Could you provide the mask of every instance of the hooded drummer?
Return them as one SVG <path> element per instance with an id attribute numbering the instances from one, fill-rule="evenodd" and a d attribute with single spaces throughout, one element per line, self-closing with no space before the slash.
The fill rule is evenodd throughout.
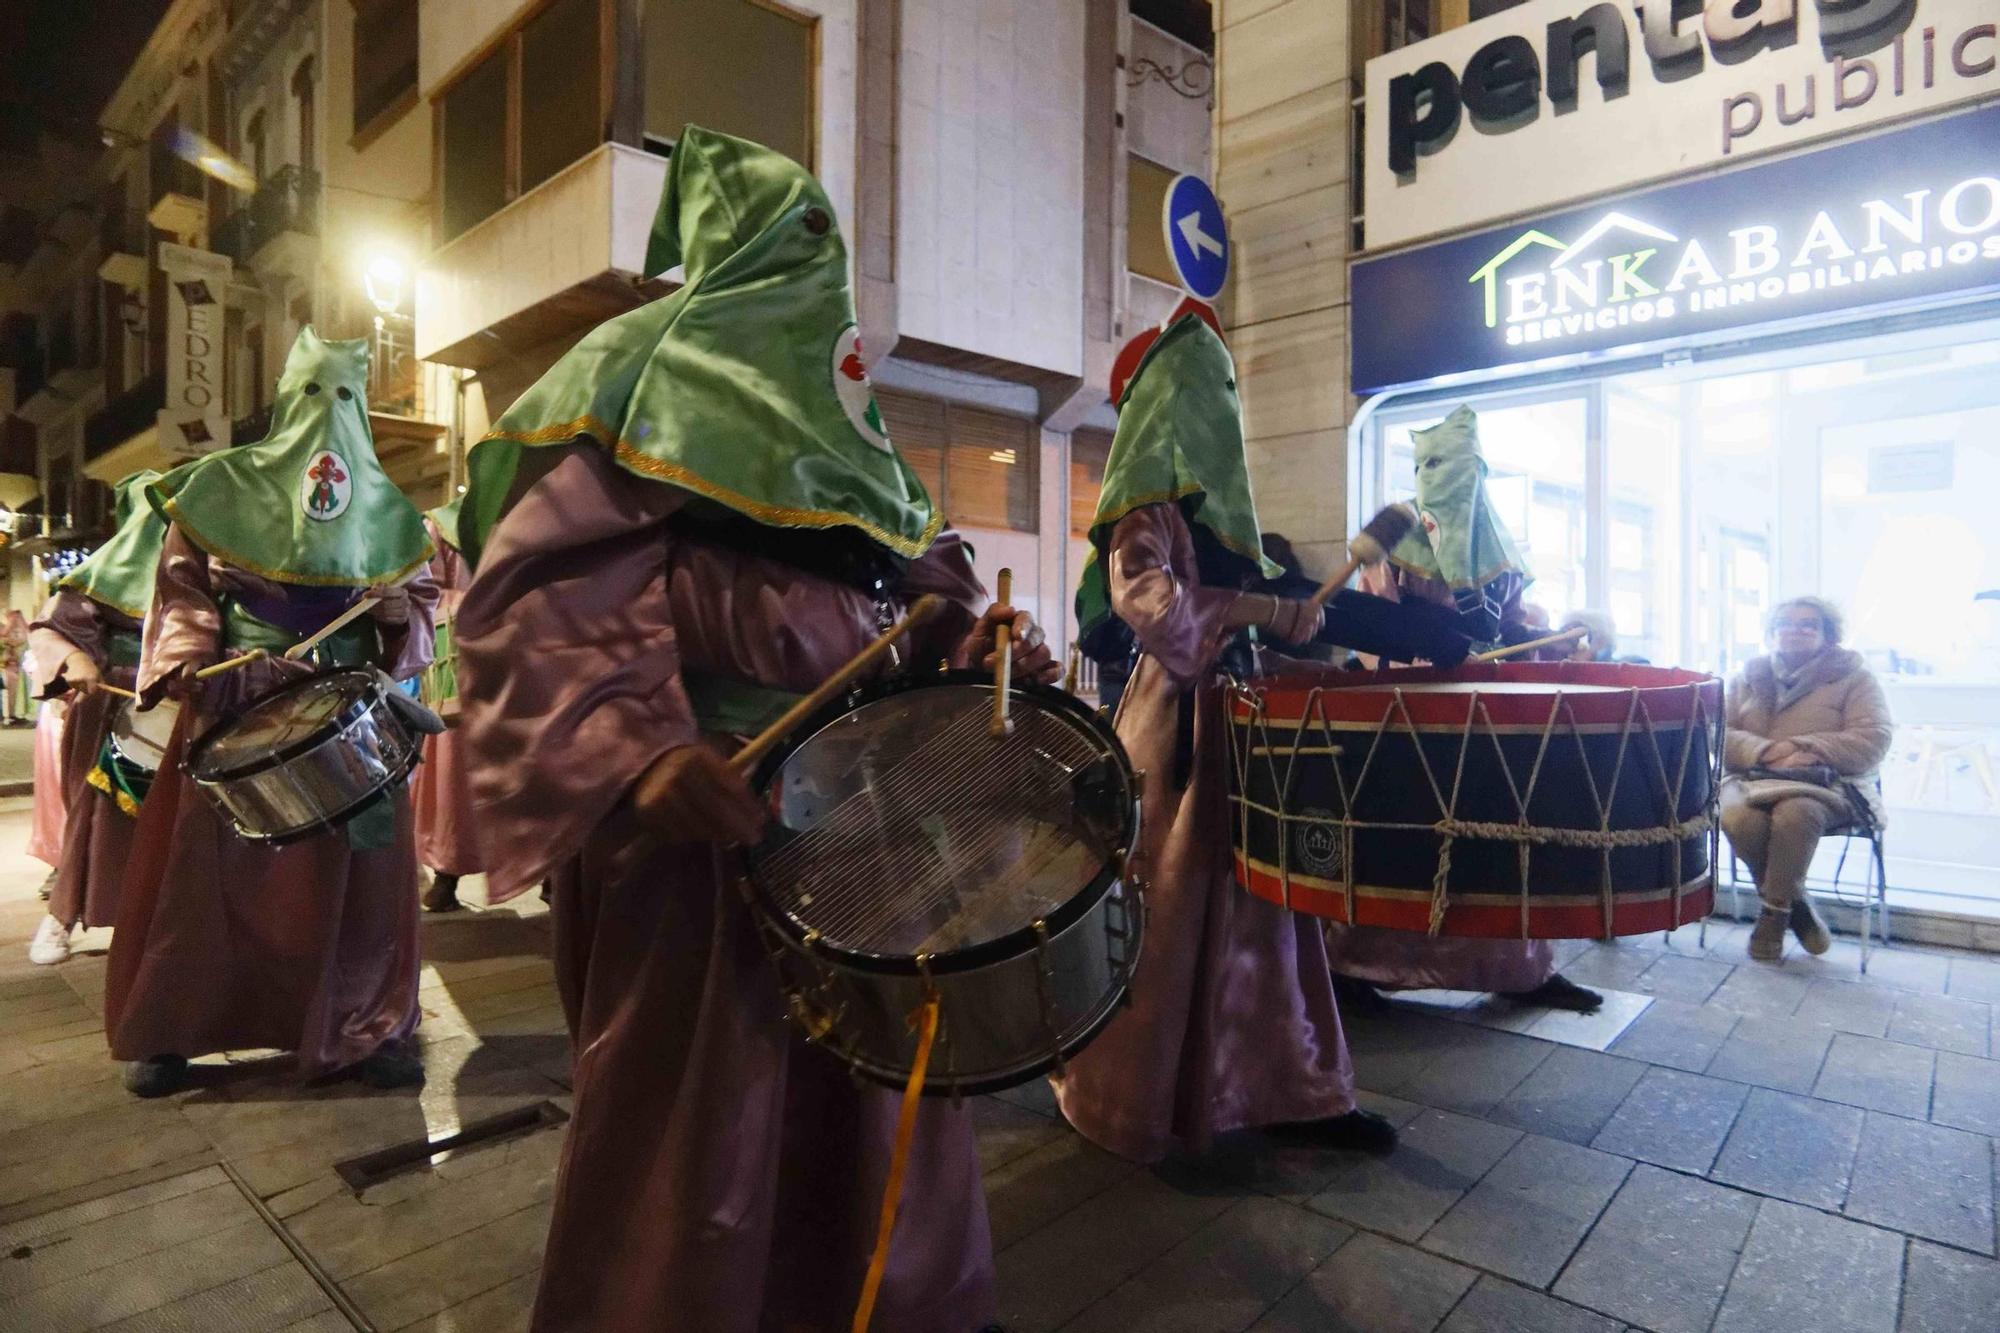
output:
<path id="1" fill-rule="evenodd" d="M 31 962 L 48 965 L 68 958 L 70 934 L 76 926 L 99 927 L 113 925 L 136 821 L 151 775 L 123 760 L 110 744 L 110 731 L 123 699 L 101 687 L 131 690 L 141 654 L 140 623 L 152 599 L 154 575 L 167 524 L 145 501 L 144 489 L 161 475 L 150 470 L 133 473 L 115 487 L 113 536 L 57 583 L 30 631 L 30 650 L 45 700 L 68 699 L 61 787 L 68 797 L 62 850 L 45 919 L 30 946 Z"/>
<path id="2" fill-rule="evenodd" d="M 433 881 L 422 902 L 427 911 L 446 912 L 460 908 L 456 887 L 464 876 L 483 873 L 487 868 L 480 835 L 481 826 L 472 809 L 472 792 L 463 745 L 455 726 L 425 737 L 423 756 L 412 785 L 419 862 L 432 871 Z M 443 711 L 458 697 L 453 622 L 472 574 L 460 548 L 459 519 L 463 496 L 424 514 L 425 528 L 435 549 L 429 568 L 439 593 L 432 661 L 422 675 L 422 695 L 429 707 Z"/>
<path id="3" fill-rule="evenodd" d="M 1282 1125 L 1323 1146 L 1387 1149 L 1396 1139 L 1390 1122 L 1356 1107 L 1353 1074 L 1317 923 L 1236 887 L 1230 866 L 1223 699 L 1215 663 L 1235 632 L 1253 626 L 1282 642 L 1310 643 L 1319 632 L 1323 613 L 1307 599 L 1239 591 L 1248 579 L 1273 579 L 1280 569 L 1264 560 L 1245 456 L 1234 366 L 1220 338 L 1191 315 L 1176 322 L 1148 350 L 1126 390 L 1091 533 L 1092 550 L 1076 600 L 1081 633 L 1092 637 L 1113 617 L 1124 623 L 1140 649 L 1114 724 L 1144 782 L 1140 843 L 1132 868 L 1144 885 L 1148 929 L 1129 1004 L 1069 1065 L 1056 1090 L 1064 1114 L 1087 1139 L 1132 1161 L 1158 1161 L 1177 1143 L 1198 1152 L 1224 1131 Z"/>
<path id="4" fill-rule="evenodd" d="M 645 272 L 685 266 L 685 286 L 594 331 L 505 413 L 472 454 L 460 528 L 477 570 L 455 622 L 477 810 L 489 837 L 489 893 L 502 900 L 552 876 L 557 974 L 576 1054 L 575 1100 L 533 1324 L 540 1333 L 727 1333 L 848 1327 L 867 1269 L 891 1157 L 897 1095 L 859 1082 L 786 1023 L 777 977 L 737 886 L 731 848 L 757 836 L 762 808 L 723 757 L 852 657 L 921 593 L 948 604 L 903 650 L 911 670 L 990 662 L 995 625 L 1009 622 L 1021 646 L 1014 670 L 1044 682 L 1059 672 L 1029 617 L 986 602 L 966 549 L 888 439 L 860 359 L 844 245 L 825 193 L 804 169 L 766 148 L 689 126 L 674 148 Z M 927 1099 L 920 1110 L 873 1328 L 908 1333 L 971 1333 L 992 1318 L 995 1295 L 987 1218 L 969 1108 Z"/>
<path id="5" fill-rule="evenodd" d="M 1387 560 L 1363 572 L 1362 588 L 1396 601 L 1426 601 L 1455 609 L 1464 632 L 1479 645 L 1523 643 L 1536 636 L 1521 597 L 1533 576 L 1483 486 L 1487 474 L 1473 410 L 1461 405 L 1436 426 L 1411 433 L 1415 449 L 1418 525 L 1390 551 Z M 1591 1013 L 1602 1005 L 1602 995 L 1571 982 L 1556 971 L 1552 941 L 1432 937 L 1415 931 L 1327 925 L 1330 958 L 1346 999 L 1379 1003 L 1379 990 L 1439 988 L 1504 994 L 1519 1001 Z"/>
<path id="6" fill-rule="evenodd" d="M 241 839 L 183 773 L 182 759 L 193 738 L 249 702 L 317 668 L 280 657 L 370 593 L 381 600 L 312 650 L 318 669 L 375 666 L 402 680 L 420 673 L 432 651 L 431 549 L 419 515 L 380 468 L 366 415 L 367 342 L 324 342 L 309 328 L 299 334 L 278 384 L 270 435 L 257 446 L 212 454 L 151 484 L 147 498 L 166 522 L 137 678 L 142 708 L 175 700 L 180 717 L 140 819 L 116 924 L 106 986 L 106 1027 L 114 1057 L 127 1061 L 127 1087 L 140 1096 L 161 1096 L 184 1085 L 189 1057 L 249 1047 L 294 1051 L 302 1077 L 349 1069 L 379 1088 L 422 1082 L 422 1067 L 407 1043 L 418 1018 L 418 911 L 413 819 L 402 783 L 340 827 L 272 848 Z M 269 657 L 204 680 L 196 670 L 255 649 Z"/>

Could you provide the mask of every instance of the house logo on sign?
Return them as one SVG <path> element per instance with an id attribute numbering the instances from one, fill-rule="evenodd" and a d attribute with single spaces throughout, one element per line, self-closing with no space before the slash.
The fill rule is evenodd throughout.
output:
<path id="1" fill-rule="evenodd" d="M 1899 281 L 1949 271 L 2000 270 L 2000 175 L 1967 176 L 1941 189 L 1921 188 L 1886 197 L 1832 202 L 1811 213 L 1688 234 L 1615 210 L 1604 213 L 1570 242 L 1539 227 L 1522 232 L 1466 278 L 1477 294 L 1484 327 L 1501 331 L 1506 345 L 1557 344 L 1592 335 L 1630 330 L 1634 343 L 1668 332 L 1680 319 L 1745 306 L 1759 307 L 1754 318 L 1781 318 L 1796 299 L 1860 285 L 1882 288 L 1886 298 Z"/>

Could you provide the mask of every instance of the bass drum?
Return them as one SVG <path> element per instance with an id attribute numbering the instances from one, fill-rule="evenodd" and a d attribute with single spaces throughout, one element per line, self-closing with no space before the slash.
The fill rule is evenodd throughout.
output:
<path id="1" fill-rule="evenodd" d="M 956 672 L 866 690 L 804 725 L 760 766 L 755 780 L 772 822 L 764 840 L 748 853 L 746 893 L 772 951 L 791 1013 L 807 1034 L 865 1077 L 898 1088 L 909 1079 L 918 1040 L 910 1019 L 930 995 L 939 999 L 939 1026 L 923 1089 L 928 1094 L 978 1093 L 1016 1086 L 1054 1070 L 1092 1038 L 1124 1000 L 1139 950 L 1144 919 L 1136 886 L 1123 879 L 1125 859 L 1137 836 L 1138 784 L 1117 738 L 1084 704 L 1056 690 L 1018 683 L 1010 692 L 1011 732 L 993 738 L 994 681 L 982 672 Z"/>

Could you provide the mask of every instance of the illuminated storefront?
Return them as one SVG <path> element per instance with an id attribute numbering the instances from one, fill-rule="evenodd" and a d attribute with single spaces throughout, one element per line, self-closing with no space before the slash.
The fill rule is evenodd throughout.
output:
<path id="1" fill-rule="evenodd" d="M 1697 78 L 1655 84 L 1651 41 L 1634 17 L 1630 53 L 1598 44 L 1595 71 L 1545 69 L 1542 35 L 1564 6 L 1541 0 L 1370 63 L 1371 134 L 1366 214 L 1373 251 L 1352 265 L 1352 386 L 1366 401 L 1350 429 L 1353 511 L 1412 492 L 1409 434 L 1461 401 L 1478 408 L 1498 501 L 1538 574 L 1530 596 L 1556 615 L 1590 606 L 1613 613 L 1623 654 L 1728 673 L 1765 648 L 1762 620 L 1775 598 L 1811 591 L 1847 608 L 1849 636 L 1888 690 L 1898 734 L 1884 773 L 1892 902 L 1965 915 L 2000 916 L 2000 539 L 1991 516 L 2000 476 L 2000 107 L 1992 20 L 1953 3 L 1870 6 L 1887 27 L 1828 49 L 1829 8 L 1800 5 L 1802 40 L 1753 59 L 1716 61 Z M 1509 35 L 1535 34 L 1535 76 L 1584 99 L 1560 114 L 1539 103 L 1529 131 L 1472 124 L 1418 143 L 1400 175 L 1390 165 L 1388 94 L 1395 80 L 1496 79 L 1514 99 L 1527 94 L 1490 70 L 1500 46 L 1527 72 Z M 1619 176 L 1603 108 L 1630 126 L 1712 122 L 1680 173 L 1667 172 L 1655 138 L 1632 131 L 1620 192 L 1434 236 L 1428 217 L 1468 218 L 1472 203 L 1428 214 L 1407 189 L 1436 190 L 1449 160 L 1459 189 L 1474 195 L 1493 172 L 1496 200 L 1568 201 Z M 1744 92 L 1763 81 L 1756 114 L 1802 128 L 1747 150 Z M 1945 86 L 1958 103 L 1908 102 L 1929 117 L 1881 123 L 1897 98 Z M 1627 60 L 1631 97 L 1590 77 Z M 1491 87 L 1447 96 L 1499 110 Z M 1883 105 L 1855 110 L 1864 83 Z M 1427 240 L 1389 251 L 1378 236 Z M 1838 841 L 1822 850 L 1830 875 Z"/>

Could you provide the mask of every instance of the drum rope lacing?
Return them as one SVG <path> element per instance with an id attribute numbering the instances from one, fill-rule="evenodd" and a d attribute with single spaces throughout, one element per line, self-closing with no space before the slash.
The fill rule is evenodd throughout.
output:
<path id="1" fill-rule="evenodd" d="M 1318 686 L 1308 692 L 1289 750 L 1273 743 L 1262 695 L 1253 687 L 1231 683 L 1229 704 L 1248 712 L 1248 725 L 1230 724 L 1238 781 L 1232 797 L 1242 815 L 1239 846 L 1247 846 L 1248 814 L 1253 810 L 1278 819 L 1281 830 L 1278 873 L 1287 905 L 1291 897 L 1290 827 L 1296 824 L 1336 826 L 1342 839 L 1341 875 L 1348 921 L 1355 922 L 1358 892 L 1354 874 L 1354 830 L 1429 830 L 1440 838 L 1432 883 L 1428 934 L 1440 935 L 1448 912 L 1452 848 L 1458 838 L 1516 843 L 1523 936 L 1529 935 L 1529 856 L 1534 845 L 1599 850 L 1599 894 L 1607 938 L 1611 932 L 1614 902 L 1610 855 L 1613 849 L 1671 845 L 1674 853 L 1673 896 L 1676 921 L 1686 878 L 1680 865 L 1684 840 L 1707 833 L 1714 866 L 1720 737 L 1700 681 L 1681 687 L 1692 699 L 1686 723 L 1672 727 L 1681 734 L 1672 782 L 1652 712 L 1638 689 L 1631 690 L 1618 738 L 1611 785 L 1601 795 L 1574 710 L 1559 687 L 1541 727 L 1534 761 L 1525 788 L 1517 783 L 1489 711 L 1475 686 L 1458 739 L 1449 797 L 1434 770 L 1401 688 L 1393 689 L 1351 790 L 1339 765 L 1333 767 L 1342 809 L 1338 815 L 1302 814 L 1256 802 L 1247 795 L 1250 760 L 1264 758 L 1275 791 L 1288 794 L 1301 753 L 1342 753 L 1324 703 L 1331 690 Z M 1354 819 L 1353 815 L 1384 739 L 1398 720 L 1441 814 L 1422 823 Z M 1530 824 L 1528 820 L 1551 742 L 1561 733 L 1574 742 L 1597 828 Z M 1513 822 L 1463 819 L 1457 815 L 1467 757 L 1478 729 L 1490 739 L 1518 815 Z M 1644 828 L 1612 829 L 1610 823 L 1625 758 L 1635 733 L 1644 737 L 1666 806 L 1658 823 Z M 1686 818 L 1678 810 L 1697 734 L 1710 735 L 1710 791 L 1700 810 Z M 1307 732 L 1317 729 L 1322 745 L 1306 746 Z"/>

